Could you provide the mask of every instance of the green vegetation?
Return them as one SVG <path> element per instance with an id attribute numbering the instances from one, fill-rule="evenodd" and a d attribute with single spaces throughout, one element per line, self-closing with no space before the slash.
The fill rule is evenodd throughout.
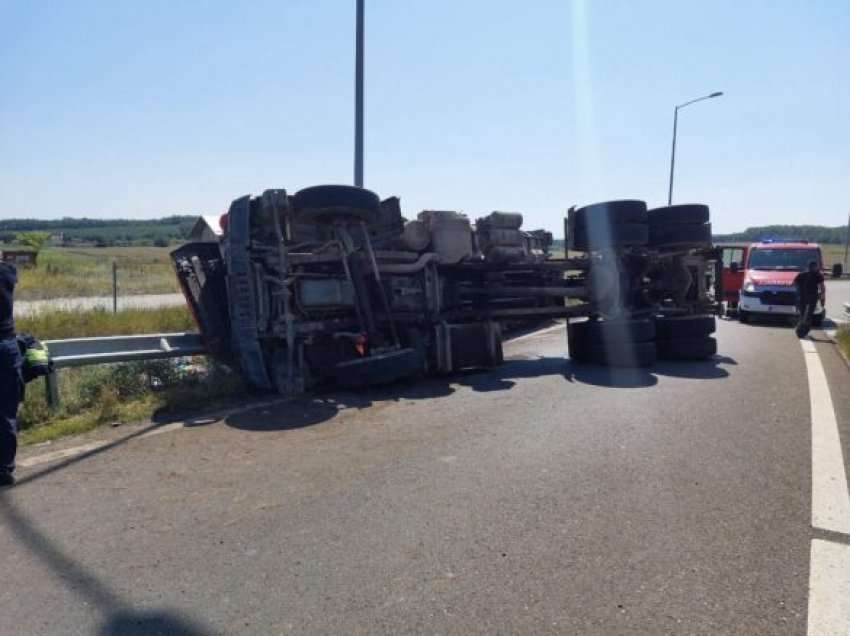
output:
<path id="1" fill-rule="evenodd" d="M 46 243 L 50 240 L 51 236 L 49 232 L 35 231 L 29 231 L 17 234 L 15 240 L 18 244 L 31 249 L 35 252 L 38 253 Z"/>
<path id="2" fill-rule="evenodd" d="M 197 215 L 176 215 L 163 218 L 146 220 L 66 218 L 56 220 L 10 219 L 0 220 L 0 242 L 16 242 L 18 233 L 43 232 L 54 237 L 59 243 L 66 246 L 86 244 L 94 244 L 102 247 L 113 246 L 168 244 L 185 240 L 197 218 Z"/>
<path id="3" fill-rule="evenodd" d="M 216 400 L 239 394 L 246 389 L 239 378 L 220 365 L 198 356 L 191 361 L 155 360 L 61 370 L 59 374 L 61 406 L 56 412 L 48 409 L 42 382 L 30 383 L 20 414 L 21 438 L 23 443 L 37 443 L 66 435 L 82 433 L 105 423 L 115 424 L 148 419 L 155 413 L 209 405 Z M 188 331 L 196 329 L 188 309 L 181 307 L 124 310 L 115 314 L 103 310 L 42 312 L 16 320 L 19 333 L 30 333 L 43 340 L 78 337 Z"/>
<path id="4" fill-rule="evenodd" d="M 768 237 L 783 238 L 793 238 L 828 244 L 843 244 L 847 234 L 847 225 L 832 227 L 809 225 L 771 225 L 748 228 L 742 232 L 714 236 L 714 242 L 755 242 Z"/>
<path id="5" fill-rule="evenodd" d="M 170 248 L 156 247 L 117 247 L 113 248 L 45 248 L 40 252 L 37 267 L 22 269 L 19 273 L 20 280 L 16 292 L 16 300 L 47 299 L 69 297 L 106 296 L 112 294 L 112 262 L 116 262 L 118 270 L 118 289 L 120 295 L 171 293 L 180 291 L 169 256 Z"/>
<path id="6" fill-rule="evenodd" d="M 155 333 L 171 333 L 194 331 L 198 328 L 186 306 L 177 307 L 124 309 L 115 314 L 102 308 L 86 311 L 46 311 L 16 318 L 16 329 L 22 333 L 29 333 L 42 340 L 61 339 L 77 337 L 85 337 Z"/>
<path id="7" fill-rule="evenodd" d="M 240 378 L 222 366 L 202 358 L 193 358 L 191 362 L 168 360 L 145 361 L 62 370 L 59 375 L 61 406 L 53 412 L 48 408 L 42 383 L 34 382 L 28 385 L 26 397 L 19 414 L 20 438 L 22 444 L 40 443 L 68 435 L 84 433 L 104 424 L 116 425 L 122 423 L 148 420 L 156 414 L 179 414 L 185 410 L 202 407 L 208 409 L 245 393 L 246 389 Z"/>
<path id="8" fill-rule="evenodd" d="M 847 359 L 850 360 L 850 327 L 843 327 L 836 332 L 836 339 L 837 343 Z"/>

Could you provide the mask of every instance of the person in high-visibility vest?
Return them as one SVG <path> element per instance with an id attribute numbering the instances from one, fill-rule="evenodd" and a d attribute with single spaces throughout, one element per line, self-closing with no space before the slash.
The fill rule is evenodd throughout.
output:
<path id="1" fill-rule="evenodd" d="M 17 270 L 13 265 L 0 261 L 0 487 L 15 485 L 14 473 L 17 448 L 17 412 L 24 393 L 24 381 L 22 373 L 23 362 L 16 336 L 13 314 L 13 299 L 14 289 L 17 282 Z"/>

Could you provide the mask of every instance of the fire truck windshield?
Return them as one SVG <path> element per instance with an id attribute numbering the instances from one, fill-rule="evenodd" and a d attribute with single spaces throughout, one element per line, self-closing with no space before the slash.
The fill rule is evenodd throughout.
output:
<path id="1" fill-rule="evenodd" d="M 821 262 L 819 251 L 815 249 L 783 248 L 756 248 L 751 251 L 749 261 L 749 268 L 757 270 L 773 270 L 802 271 L 806 269 L 810 261 Z"/>

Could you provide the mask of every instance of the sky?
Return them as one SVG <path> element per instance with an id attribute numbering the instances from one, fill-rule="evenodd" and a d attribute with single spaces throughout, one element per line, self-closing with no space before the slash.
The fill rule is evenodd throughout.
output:
<path id="1" fill-rule="evenodd" d="M 525 2 L 494 0 L 366 0 L 366 88 L 365 185 L 383 197 L 398 195 L 409 219 L 423 209 L 457 209 L 475 218 L 494 210 L 523 211 L 526 229 L 544 227 L 562 236 L 562 218 L 567 207 L 621 198 L 643 199 L 652 207 L 666 204 L 674 105 L 718 90 L 725 95 L 680 109 L 673 203 L 709 203 L 716 233 L 773 223 L 843 225 L 850 212 L 850 2 L 539 0 Z M 147 218 L 180 213 L 221 213 L 237 197 L 271 188 L 297 189 L 321 183 L 353 182 L 354 0 L 204 1 L 27 2 L 0 0 L 0 218 L 69 216 Z"/>

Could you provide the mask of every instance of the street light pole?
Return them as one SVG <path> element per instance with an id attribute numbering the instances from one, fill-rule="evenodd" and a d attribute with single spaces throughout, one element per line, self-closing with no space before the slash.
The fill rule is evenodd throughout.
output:
<path id="1" fill-rule="evenodd" d="M 354 169 L 354 184 L 358 187 L 363 187 L 364 122 L 364 8 L 365 0 L 356 0 L 356 48 L 355 71 L 355 146 Z"/>
<path id="2" fill-rule="evenodd" d="M 716 92 L 694 99 L 679 105 L 675 106 L 674 111 L 673 136 L 672 143 L 668 197 L 668 206 L 672 204 L 672 198 L 674 174 L 675 160 L 677 129 L 678 110 L 694 103 L 704 100 L 718 97 L 724 94 L 721 92 Z"/>

